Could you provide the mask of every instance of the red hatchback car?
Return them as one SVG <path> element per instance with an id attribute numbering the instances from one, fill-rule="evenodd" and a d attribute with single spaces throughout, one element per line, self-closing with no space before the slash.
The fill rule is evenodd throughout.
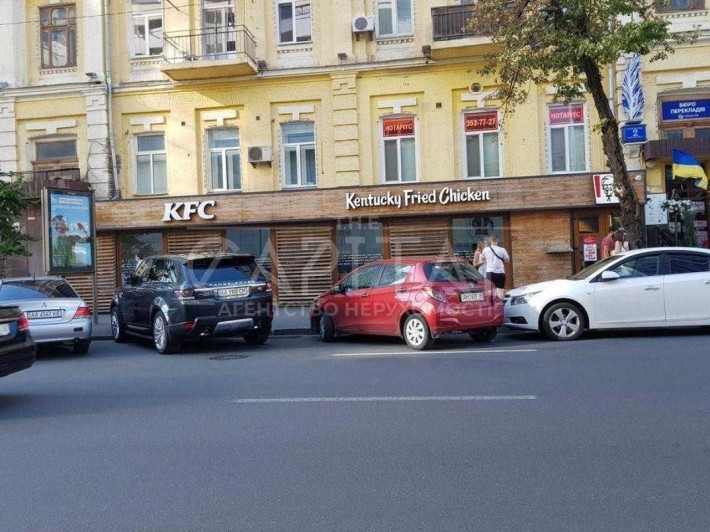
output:
<path id="1" fill-rule="evenodd" d="M 503 302 L 497 298 L 494 285 L 486 280 L 466 260 L 455 258 L 400 258 L 369 263 L 355 270 L 327 292 L 315 299 L 311 309 L 311 324 L 324 342 L 330 342 L 340 333 L 357 333 L 403 337 L 410 347 L 417 350 L 426 349 L 443 333 L 466 331 L 476 341 L 490 341 L 496 336 L 497 328 L 503 324 Z"/>

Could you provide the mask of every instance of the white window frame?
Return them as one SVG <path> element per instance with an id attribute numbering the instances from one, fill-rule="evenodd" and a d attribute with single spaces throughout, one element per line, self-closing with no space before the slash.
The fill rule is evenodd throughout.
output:
<path id="1" fill-rule="evenodd" d="M 163 47 L 162 44 L 159 53 L 150 54 L 150 27 L 149 22 L 152 20 L 161 20 L 161 40 L 162 42 L 163 24 L 162 26 L 163 20 L 162 14 L 150 13 L 139 13 L 132 16 L 132 28 L 133 32 L 131 37 L 132 58 L 159 57 L 163 55 Z M 140 54 L 136 49 L 135 29 L 138 23 L 145 25 L 145 33 L 146 37 L 145 42 L 145 48 Z"/>
<path id="2" fill-rule="evenodd" d="M 547 125 L 546 129 L 547 147 L 548 168 L 549 174 L 558 174 L 582 172 L 588 172 L 590 168 L 590 141 L 588 127 L 588 112 L 586 104 L 579 102 L 572 102 L 566 105 L 554 104 L 546 106 L 546 121 Z M 570 133 L 577 127 L 582 127 L 584 134 L 584 145 L 583 150 L 585 162 L 583 170 L 570 170 Z M 581 106 L 584 114 L 582 123 L 574 123 L 555 125 L 551 125 L 549 115 L 551 109 L 567 106 Z M 565 168 L 562 170 L 554 170 L 553 165 L 552 142 L 552 129 L 563 129 L 565 142 Z"/>
<path id="3" fill-rule="evenodd" d="M 207 131 L 207 149 L 208 187 L 211 192 L 227 191 L 238 191 L 242 189 L 242 174 L 241 139 L 239 127 L 230 127 L 228 128 L 215 128 Z M 210 138 L 213 133 L 219 131 L 224 131 L 233 129 L 236 133 L 236 146 L 231 147 L 215 148 L 210 147 Z M 223 187 L 213 187 L 212 164 L 212 153 L 220 154 L 220 162 L 222 169 Z M 232 179 L 238 185 L 231 189 L 228 185 L 230 181 L 228 175 L 227 152 L 235 151 L 238 159 L 235 169 L 235 174 Z"/>
<path id="4" fill-rule="evenodd" d="M 416 183 L 420 181 L 420 147 L 418 135 L 419 127 L 419 122 L 418 118 L 412 115 L 389 115 L 381 118 L 378 122 L 378 126 L 380 142 L 380 155 L 381 167 L 380 176 L 383 184 L 391 184 Z M 402 157 L 401 140 L 413 138 L 415 142 L 414 146 L 415 156 L 415 179 L 411 181 L 402 181 Z M 384 124 L 387 120 L 396 119 L 403 119 L 411 117 L 414 121 L 414 135 L 409 135 L 394 137 L 384 137 Z M 398 179 L 395 181 L 386 181 L 386 150 L 385 146 L 388 141 L 396 141 L 397 146 L 398 168 Z"/>
<path id="5" fill-rule="evenodd" d="M 289 121 L 280 124 L 281 154 L 280 152 L 281 164 L 282 183 L 284 188 L 310 188 L 317 187 L 318 181 L 318 161 L 316 149 L 316 142 L 317 138 L 316 133 L 315 122 L 311 121 Z M 284 128 L 291 124 L 304 124 L 306 123 L 311 124 L 313 132 L 313 141 L 309 142 L 295 143 L 286 143 L 284 139 Z M 314 153 L 314 183 L 305 183 L 306 176 L 303 176 L 301 172 L 301 148 L 311 146 Z M 286 154 L 287 148 L 295 148 L 296 156 L 297 184 L 292 184 L 288 182 L 288 177 L 286 174 Z"/>
<path id="6" fill-rule="evenodd" d="M 287 45 L 311 43 L 313 40 L 313 8 L 314 0 L 312 0 L 306 4 L 298 5 L 302 0 L 279 0 L 276 4 L 277 38 L 278 45 Z M 309 36 L 308 40 L 298 40 L 296 28 L 297 26 L 297 9 L 305 5 L 307 5 L 309 10 Z M 291 14 L 293 22 L 293 26 L 292 30 L 293 34 L 293 40 L 281 40 L 281 20 L 280 15 L 282 6 L 287 4 L 291 6 Z"/>
<path id="7" fill-rule="evenodd" d="M 461 115 L 461 129 L 462 133 L 461 142 L 462 164 L 462 175 L 464 179 L 490 179 L 502 177 L 503 173 L 502 164 L 503 160 L 503 145 L 500 127 L 500 113 L 497 114 L 497 127 L 494 128 L 469 132 L 466 131 L 466 115 L 489 113 L 496 112 L 495 110 L 487 109 L 465 109 Z M 498 175 L 490 176 L 485 176 L 485 153 L 483 147 L 483 135 L 495 133 L 497 138 L 498 152 Z M 480 167 L 480 176 L 472 176 L 468 175 L 468 160 L 467 139 L 474 136 L 478 136 L 478 143 L 481 156 Z"/>
<path id="8" fill-rule="evenodd" d="M 168 192 L 167 158 L 166 137 L 165 132 L 153 132 L 136 136 L 134 145 L 135 151 L 134 163 L 135 165 L 135 178 L 134 189 L 136 195 L 147 195 L 164 194 Z M 138 192 L 139 189 L 138 184 L 139 177 L 138 166 L 138 157 L 142 155 L 150 155 L 150 192 Z M 165 155 L 166 173 L 166 191 L 155 191 L 155 168 L 154 155 Z M 150 136 L 162 136 L 164 145 L 163 150 L 139 151 L 138 146 L 138 139 L 142 137 L 147 137 Z"/>
<path id="9" fill-rule="evenodd" d="M 397 1 L 399 0 L 377 0 L 376 4 L 377 20 L 377 36 L 383 38 L 394 37 L 404 35 L 412 35 L 414 31 L 414 0 L 409 0 L 411 18 L 409 23 L 410 27 L 405 31 L 399 28 L 398 20 Z M 389 9 L 392 14 L 392 33 L 382 33 L 381 28 L 381 20 L 379 14 L 381 9 Z M 389 4 L 389 8 L 385 7 Z"/>

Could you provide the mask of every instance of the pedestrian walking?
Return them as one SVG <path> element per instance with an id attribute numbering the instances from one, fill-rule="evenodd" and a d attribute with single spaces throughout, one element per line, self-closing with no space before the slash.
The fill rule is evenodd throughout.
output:
<path id="1" fill-rule="evenodd" d="M 486 276 L 486 265 L 484 256 L 483 252 L 488 242 L 484 239 L 478 239 L 475 249 L 473 253 L 472 264 L 479 272 L 485 279 Z"/>
<path id="2" fill-rule="evenodd" d="M 486 276 L 495 286 L 498 297 L 502 300 L 505 292 L 505 262 L 509 262 L 510 258 L 504 247 L 498 245 L 498 239 L 496 235 L 491 235 L 488 246 L 484 248 L 483 255 L 486 268 Z"/>
<path id="3" fill-rule="evenodd" d="M 601 244 L 601 260 L 609 257 L 614 247 L 614 235 L 618 229 L 616 226 L 612 225 L 609 230 L 606 236 L 602 239 Z"/>

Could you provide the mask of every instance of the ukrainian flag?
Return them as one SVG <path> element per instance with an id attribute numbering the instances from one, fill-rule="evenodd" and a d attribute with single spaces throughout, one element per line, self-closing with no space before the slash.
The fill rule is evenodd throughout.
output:
<path id="1" fill-rule="evenodd" d="M 704 189 L 708 189 L 708 179 L 700 162 L 691 155 L 682 151 L 677 149 L 673 149 L 673 153 L 672 162 L 673 162 L 672 171 L 673 178 L 682 178 L 695 179 L 695 185 Z"/>

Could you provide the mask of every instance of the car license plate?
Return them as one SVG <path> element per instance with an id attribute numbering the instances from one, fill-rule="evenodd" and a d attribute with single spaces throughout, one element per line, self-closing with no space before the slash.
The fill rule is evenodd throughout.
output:
<path id="1" fill-rule="evenodd" d="M 237 288 L 233 288 L 221 289 L 217 290 L 217 295 L 220 297 L 245 297 L 249 295 L 249 287 L 239 287 Z"/>
<path id="2" fill-rule="evenodd" d="M 10 334 L 10 328 L 9 324 L 0 324 L 0 336 L 6 336 Z"/>
<path id="3" fill-rule="evenodd" d="M 37 310 L 35 311 L 27 311 L 26 315 L 28 319 L 36 319 L 57 318 L 61 318 L 63 314 L 63 310 Z"/>
<path id="4" fill-rule="evenodd" d="M 471 293 L 462 293 L 460 294 L 461 300 L 461 302 L 466 302 L 483 301 L 484 299 L 484 293 L 482 292 L 475 292 Z"/>

